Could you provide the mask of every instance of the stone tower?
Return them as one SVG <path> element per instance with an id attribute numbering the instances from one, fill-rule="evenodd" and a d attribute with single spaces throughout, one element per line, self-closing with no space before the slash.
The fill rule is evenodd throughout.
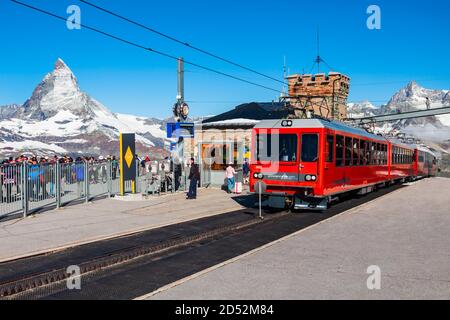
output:
<path id="1" fill-rule="evenodd" d="M 328 75 L 321 73 L 313 75 L 309 74 L 296 74 L 287 77 L 288 81 L 288 97 L 290 105 L 293 109 L 292 117 L 297 118 L 308 118 L 313 114 L 326 118 L 340 120 L 347 118 L 347 100 L 349 92 L 349 88 L 350 78 L 340 73 L 334 72 L 330 72 Z"/>

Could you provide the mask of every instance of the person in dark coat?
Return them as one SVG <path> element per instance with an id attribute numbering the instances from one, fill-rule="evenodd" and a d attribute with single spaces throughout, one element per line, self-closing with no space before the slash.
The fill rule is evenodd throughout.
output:
<path id="1" fill-rule="evenodd" d="M 187 199 L 196 199 L 197 193 L 197 187 L 200 176 L 198 165 L 194 163 L 194 158 L 190 158 L 190 172 L 188 178 L 190 181 L 189 191 L 187 194 Z"/>

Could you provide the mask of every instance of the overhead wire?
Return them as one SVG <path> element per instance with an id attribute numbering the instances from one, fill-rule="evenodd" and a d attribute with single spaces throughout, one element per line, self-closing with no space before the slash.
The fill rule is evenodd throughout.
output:
<path id="1" fill-rule="evenodd" d="M 121 42 L 168 58 L 178 61 L 179 58 L 170 54 L 144 46 L 135 42 L 127 40 L 96 28 L 87 25 L 82 23 L 75 23 L 74 24 L 87 29 L 111 38 Z M 198 68 L 206 70 L 214 73 L 258 87 L 279 93 L 279 90 L 244 79 L 227 73 L 186 60 L 184 60 L 184 63 L 194 66 Z M 66 18 L 22 2 L 15 0 L 9 0 L 12 2 L 44 14 L 55 18 L 61 20 L 66 21 Z"/>
<path id="2" fill-rule="evenodd" d="M 137 26 L 145 29 L 158 35 L 194 50 L 202 53 L 225 62 L 232 65 L 236 66 L 245 70 L 259 75 L 271 80 L 284 84 L 286 84 L 285 82 L 260 72 L 256 70 L 222 57 L 209 51 L 200 48 L 192 45 L 189 43 L 178 39 L 174 37 L 150 27 L 149 27 L 117 13 L 116 13 L 87 1 L 83 0 L 78 0 L 81 2 L 96 9 L 108 14 L 116 17 Z"/>

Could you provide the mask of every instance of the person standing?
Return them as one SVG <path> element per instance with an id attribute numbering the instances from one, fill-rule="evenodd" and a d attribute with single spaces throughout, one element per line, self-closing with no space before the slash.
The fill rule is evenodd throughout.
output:
<path id="1" fill-rule="evenodd" d="M 243 170 L 243 180 L 244 184 L 248 184 L 249 182 L 249 175 L 250 169 L 248 161 L 248 158 L 245 158 L 244 160 L 243 167 L 242 172 Z"/>
<path id="2" fill-rule="evenodd" d="M 229 193 L 233 192 L 235 184 L 235 181 L 234 176 L 236 173 L 231 163 L 230 163 L 227 168 L 226 167 L 225 173 L 227 180 L 227 192 Z"/>
<path id="3" fill-rule="evenodd" d="M 186 200 L 187 199 L 196 199 L 197 193 L 197 187 L 200 176 L 199 169 L 197 164 L 195 164 L 194 158 L 190 158 L 190 172 L 188 178 L 190 181 L 189 189 Z"/>

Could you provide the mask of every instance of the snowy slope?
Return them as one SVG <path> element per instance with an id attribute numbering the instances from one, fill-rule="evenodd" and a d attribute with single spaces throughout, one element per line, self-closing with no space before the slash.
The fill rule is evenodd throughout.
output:
<path id="1" fill-rule="evenodd" d="M 163 128 L 163 121 L 152 118 L 138 117 L 132 115 L 116 114 L 112 112 L 102 104 L 80 90 L 77 80 L 70 68 L 59 58 L 55 64 L 53 71 L 45 76 L 35 89 L 29 99 L 21 106 L 16 105 L 0 107 L 0 154 L 5 154 L 25 152 L 38 153 L 44 150 L 59 153 L 76 153 L 80 151 L 95 154 L 108 153 L 117 154 L 119 132 L 136 133 L 137 147 L 139 152 L 162 154 L 162 149 L 166 143 L 165 132 Z"/>

